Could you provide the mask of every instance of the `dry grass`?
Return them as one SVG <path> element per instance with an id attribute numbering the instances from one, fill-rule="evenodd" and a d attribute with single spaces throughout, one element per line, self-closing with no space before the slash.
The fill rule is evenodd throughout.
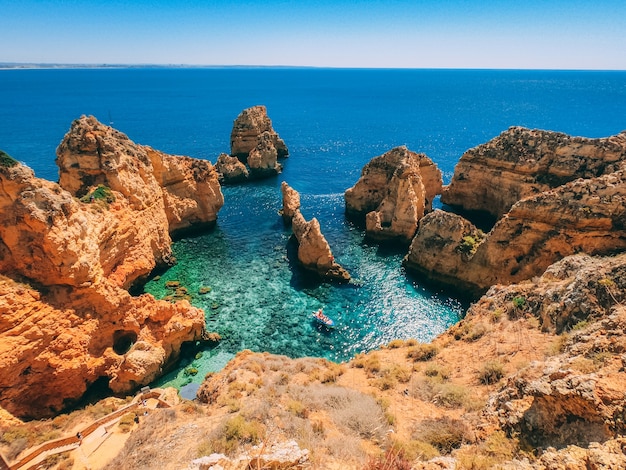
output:
<path id="1" fill-rule="evenodd" d="M 429 342 L 425 344 L 421 344 L 411 347 L 407 352 L 407 358 L 413 359 L 415 362 L 420 361 L 426 361 L 430 360 L 436 356 L 439 351 L 437 347 Z"/>
<path id="2" fill-rule="evenodd" d="M 429 419 L 421 421 L 413 431 L 413 439 L 425 442 L 431 445 L 443 454 L 448 454 L 453 450 L 470 441 L 471 439 L 469 429 L 464 421 L 444 416 L 438 419 Z"/>
<path id="3" fill-rule="evenodd" d="M 494 361 L 490 361 L 484 364 L 482 368 L 478 372 L 477 378 L 480 383 L 487 385 L 493 384 L 497 382 L 504 377 L 504 368 L 503 364 L 496 360 Z"/>

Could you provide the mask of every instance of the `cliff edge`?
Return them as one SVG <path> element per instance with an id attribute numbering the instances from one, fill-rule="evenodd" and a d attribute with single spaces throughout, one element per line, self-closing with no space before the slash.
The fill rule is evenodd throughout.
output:
<path id="1" fill-rule="evenodd" d="M 558 174 L 569 182 L 546 188 L 538 183 L 520 183 L 512 190 L 511 175 L 501 170 L 513 158 L 506 152 L 490 154 L 490 160 L 478 164 L 472 171 L 466 170 L 468 162 L 460 162 L 455 172 L 457 181 L 446 190 L 447 202 L 453 196 L 464 203 L 463 208 L 497 213 L 506 210 L 488 233 L 483 233 L 461 215 L 440 211 L 426 215 L 421 221 L 404 263 L 407 268 L 433 280 L 480 293 L 495 284 L 509 284 L 541 275 L 548 266 L 566 256 L 582 252 L 594 255 L 614 254 L 626 250 L 626 133 L 606 139 L 566 138 L 561 134 L 534 131 L 527 133 L 515 128 L 511 133 L 535 136 L 533 148 L 548 148 L 549 173 L 554 176 L 557 168 L 569 168 Z M 533 193 L 513 202 L 517 194 Z M 581 164 L 581 154 L 593 156 Z M 534 157 L 530 158 L 536 170 L 539 166 Z M 516 163 L 520 160 L 518 153 L 514 152 Z"/>
<path id="2" fill-rule="evenodd" d="M 155 379 L 177 356 L 184 341 L 200 340 L 204 327 L 204 313 L 185 301 L 174 304 L 155 300 L 151 295 L 131 296 L 126 289 L 158 267 L 173 264 L 170 233 L 196 226 L 214 223 L 223 200 L 217 176 L 210 163 L 185 157 L 174 157 L 134 143 L 123 134 L 98 122 L 95 118 L 84 116 L 74 122 L 57 150 L 60 179 L 58 184 L 36 178 L 32 170 L 20 164 L 0 167 L 0 299 L 0 404 L 13 414 L 28 417 L 39 417 L 57 413 L 79 399 L 96 382 L 114 391 L 127 393 Z"/>

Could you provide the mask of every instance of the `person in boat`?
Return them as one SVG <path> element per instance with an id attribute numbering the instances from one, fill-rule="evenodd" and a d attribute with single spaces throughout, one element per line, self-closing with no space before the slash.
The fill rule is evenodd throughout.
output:
<path id="1" fill-rule="evenodd" d="M 330 318 L 324 314 L 322 309 L 320 309 L 314 313 L 314 316 L 319 320 L 325 324 L 332 324 L 332 320 L 330 320 Z"/>

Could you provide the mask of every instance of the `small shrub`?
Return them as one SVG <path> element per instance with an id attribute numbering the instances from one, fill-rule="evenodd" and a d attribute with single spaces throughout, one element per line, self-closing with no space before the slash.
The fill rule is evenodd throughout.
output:
<path id="1" fill-rule="evenodd" d="M 430 419 L 422 421 L 413 432 L 413 438 L 428 443 L 446 455 L 470 440 L 468 428 L 464 422 L 460 420 L 447 417 L 436 419 Z"/>
<path id="2" fill-rule="evenodd" d="M 431 343 L 426 343 L 424 344 L 420 344 L 416 346 L 411 348 L 407 353 L 407 358 L 412 359 L 416 362 L 419 361 L 427 361 L 433 358 L 437 355 L 438 351 L 437 347 Z"/>
<path id="3" fill-rule="evenodd" d="M 101 201 L 107 204 L 113 203 L 115 201 L 115 197 L 112 192 L 111 189 L 106 186 L 102 185 L 98 185 L 95 189 L 81 198 L 80 201 L 84 203 L 94 202 L 97 201 Z"/>
<path id="4" fill-rule="evenodd" d="M 390 349 L 395 349 L 403 347 L 405 344 L 404 340 L 400 339 L 395 339 L 388 343 L 387 347 Z"/>
<path id="5" fill-rule="evenodd" d="M 499 381 L 504 375 L 504 368 L 502 364 L 498 361 L 490 361 L 486 363 L 478 373 L 478 379 L 480 383 L 487 385 L 493 384 Z"/>
<path id="6" fill-rule="evenodd" d="M 231 398 L 226 402 L 226 406 L 230 414 L 231 413 L 235 413 L 241 410 L 241 401 L 237 399 L 233 398 Z"/>
<path id="7" fill-rule="evenodd" d="M 593 360 L 583 357 L 576 357 L 570 364 L 572 368 L 584 374 L 588 374 L 592 373 L 597 372 L 599 368 L 599 364 L 595 363 Z"/>
<path id="8" fill-rule="evenodd" d="M 552 356 L 563 353 L 566 350 L 570 337 L 567 333 L 563 333 L 556 337 L 556 338 L 550 345 L 547 349 L 546 353 L 548 356 Z"/>
<path id="9" fill-rule="evenodd" d="M 492 322 L 496 323 L 499 322 L 504 312 L 502 308 L 497 308 L 493 310 L 491 317 Z"/>
<path id="10" fill-rule="evenodd" d="M 1 150 L 0 151 L 0 167 L 9 168 L 16 166 L 19 162 L 10 156 L 5 152 Z"/>
<path id="11" fill-rule="evenodd" d="M 328 367 L 324 374 L 322 375 L 321 380 L 322 383 L 332 383 L 336 382 L 338 377 L 342 375 L 345 371 L 345 367 L 341 364 L 329 362 Z"/>
<path id="12" fill-rule="evenodd" d="M 466 235 L 468 236 L 464 236 L 461 242 L 458 246 L 458 250 L 462 253 L 469 255 L 473 255 L 476 251 L 480 242 L 474 237 L 470 235 Z"/>
<path id="13" fill-rule="evenodd" d="M 411 462 L 407 460 L 402 449 L 389 448 L 385 453 L 385 454 L 378 457 L 372 457 L 363 468 L 363 470 L 411 470 L 412 468 Z"/>
<path id="14" fill-rule="evenodd" d="M 414 440 L 404 441 L 396 438 L 392 442 L 391 447 L 395 450 L 401 451 L 408 461 L 413 461 L 418 460 L 423 461 L 427 461 L 440 455 L 438 450 L 430 444 L 423 441 Z"/>
<path id="15" fill-rule="evenodd" d="M 264 438 L 266 433 L 265 428 L 260 422 L 254 420 L 250 421 L 246 420 L 243 416 L 239 415 L 225 421 L 222 425 L 216 432 L 212 439 L 203 444 L 202 452 L 221 453 L 231 455 L 238 449 L 240 445 L 248 443 L 255 444 Z"/>
<path id="16" fill-rule="evenodd" d="M 467 401 L 469 396 L 467 389 L 462 386 L 446 383 L 448 384 L 441 384 L 439 390 L 434 399 L 439 405 L 449 408 L 456 408 L 463 407 Z"/>
<path id="17" fill-rule="evenodd" d="M 351 366 L 355 368 L 364 368 L 367 356 L 363 353 L 358 353 L 360 354 L 355 355 L 353 359 L 350 362 Z"/>
<path id="18" fill-rule="evenodd" d="M 518 443 L 516 440 L 507 438 L 504 432 L 500 431 L 496 431 L 491 434 L 483 444 L 486 453 L 491 456 L 497 457 L 503 460 L 508 460 L 512 459 L 518 447 Z"/>
<path id="19" fill-rule="evenodd" d="M 522 296 L 517 296 L 512 299 L 512 303 L 515 308 L 522 308 L 526 303 L 526 299 Z"/>
<path id="20" fill-rule="evenodd" d="M 120 430 L 124 433 L 130 432 L 131 429 L 134 424 L 134 419 L 135 421 L 136 414 L 132 412 L 130 412 L 122 416 L 118 422 L 118 426 Z"/>
<path id="21" fill-rule="evenodd" d="M 305 405 L 301 401 L 295 400 L 289 400 L 286 405 L 287 411 L 298 417 L 303 418 L 308 418 L 309 412 Z"/>
<path id="22" fill-rule="evenodd" d="M 385 375 L 374 381 L 373 385 L 380 389 L 382 391 L 390 390 L 394 388 L 397 384 L 397 380 L 391 376 Z"/>
<path id="23" fill-rule="evenodd" d="M 582 320 L 573 325 L 571 329 L 574 331 L 581 330 L 587 327 L 589 323 L 587 320 Z"/>
<path id="24" fill-rule="evenodd" d="M 448 380 L 450 377 L 450 371 L 445 367 L 441 366 L 437 364 L 430 364 L 424 370 L 424 374 L 428 377 L 434 378 L 438 378 L 442 381 Z"/>
<path id="25" fill-rule="evenodd" d="M 365 368 L 368 373 L 373 374 L 380 372 L 381 368 L 381 364 L 378 356 L 374 354 L 371 354 L 368 358 L 365 364 Z"/>

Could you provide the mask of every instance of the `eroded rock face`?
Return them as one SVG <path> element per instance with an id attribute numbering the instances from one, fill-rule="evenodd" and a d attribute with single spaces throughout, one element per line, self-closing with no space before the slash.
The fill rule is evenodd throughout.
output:
<path id="1" fill-rule="evenodd" d="M 458 215 L 430 214 L 422 220 L 405 261 L 406 267 L 438 280 L 448 279 L 450 284 L 456 284 L 461 287 L 473 286 L 473 290 L 480 292 L 495 284 L 509 284 L 539 275 L 550 265 L 566 256 L 580 252 L 597 255 L 604 255 L 626 250 L 626 188 L 625 171 L 621 170 L 611 174 L 586 180 L 580 179 L 543 193 L 518 201 L 484 238 L 474 236 L 471 251 L 466 251 L 463 247 L 464 238 L 478 230 Z"/>
<path id="2" fill-rule="evenodd" d="M 336 262 L 327 241 L 323 235 L 318 220 L 314 218 L 307 222 L 300 211 L 300 195 L 284 181 L 281 186 L 283 197 L 283 218 L 286 223 L 291 223 L 294 236 L 298 242 L 298 260 L 305 269 L 315 272 L 324 278 L 342 281 L 350 281 L 350 275 L 341 265 Z"/>
<path id="3" fill-rule="evenodd" d="M 46 287 L 45 293 L 0 275 L 0 402 L 3 407 L 16 416 L 36 418 L 56 414 L 79 399 L 91 384 L 102 378 L 107 379 L 113 392 L 130 393 L 137 387 L 148 383 L 161 374 L 170 362 L 176 359 L 184 342 L 200 339 L 204 328 L 204 313 L 185 301 L 174 304 L 155 300 L 150 294 L 132 298 L 126 291 L 105 283 L 82 288 Z"/>
<path id="4" fill-rule="evenodd" d="M 292 188 L 284 181 L 281 184 L 281 189 L 283 204 L 282 215 L 283 219 L 287 224 L 291 224 L 291 222 L 296 213 L 300 211 L 300 196 L 298 192 Z"/>
<path id="5" fill-rule="evenodd" d="M 432 202 L 435 196 L 441 193 L 442 187 L 441 173 L 434 163 L 426 155 L 413 153 L 405 147 L 397 147 L 382 155 L 371 160 L 363 169 L 359 182 L 345 192 L 346 214 L 351 217 L 365 218 L 367 236 L 377 240 L 397 239 L 409 242 L 415 233 L 419 221 L 427 211 L 432 210 Z"/>
<path id="6" fill-rule="evenodd" d="M 156 378 L 177 355 L 183 342 L 200 339 L 204 326 L 204 313 L 184 301 L 174 305 L 146 295 L 131 297 L 126 289 L 157 266 L 173 263 L 170 232 L 214 222 L 223 201 L 216 174 L 209 163 L 183 157 L 173 157 L 133 143 L 124 135 L 90 118 L 83 117 L 73 123 L 57 152 L 61 185 L 36 178 L 31 170 L 21 165 L 0 168 L 0 271 L 4 274 L 0 307 L 0 403 L 15 415 L 36 417 L 56 413 L 82 396 L 88 386 L 104 376 L 114 391 L 127 392 Z M 29 284 L 19 284 L 18 280 L 28 280 Z"/>
<path id="7" fill-rule="evenodd" d="M 539 319 L 541 328 L 546 331 L 562 332 L 571 329 L 570 335 L 565 335 L 557 353 L 543 361 L 535 361 L 508 379 L 506 385 L 491 398 L 488 408 L 497 418 L 503 429 L 516 434 L 533 447 L 545 448 L 550 446 L 560 448 L 570 445 L 587 446 L 592 442 L 604 442 L 624 434 L 626 427 L 624 419 L 626 403 L 626 374 L 624 366 L 626 311 L 622 305 L 626 285 L 622 277 L 626 272 L 626 254 L 613 257 L 595 258 L 584 254 L 566 258 L 550 267 L 543 276 L 531 282 L 504 287 L 493 287 L 481 301 L 482 305 L 505 306 L 509 318 L 517 318 L 531 315 Z"/>
<path id="8" fill-rule="evenodd" d="M 218 158 L 215 167 L 216 170 L 225 184 L 234 184 L 248 180 L 249 174 L 247 167 L 236 157 L 232 157 L 222 153 Z"/>
<path id="9" fill-rule="evenodd" d="M 243 110 L 234 122 L 231 134 L 231 155 L 238 158 L 241 162 L 249 166 L 249 178 L 261 178 L 276 175 L 282 170 L 282 165 L 278 164 L 278 159 L 288 157 L 288 150 L 284 142 L 273 129 L 271 121 L 267 114 L 266 106 L 255 106 L 250 108 Z"/>
<path id="10" fill-rule="evenodd" d="M 617 171 L 620 162 L 626 161 L 626 132 L 611 137 L 595 139 L 569 136 L 561 133 L 539 130 L 532 130 L 521 127 L 512 127 L 499 136 L 464 153 L 456 167 L 451 183 L 445 188 L 441 198 L 442 202 L 465 210 L 487 212 L 496 217 L 501 217 L 519 200 L 543 192 L 579 178 L 589 179 Z"/>

